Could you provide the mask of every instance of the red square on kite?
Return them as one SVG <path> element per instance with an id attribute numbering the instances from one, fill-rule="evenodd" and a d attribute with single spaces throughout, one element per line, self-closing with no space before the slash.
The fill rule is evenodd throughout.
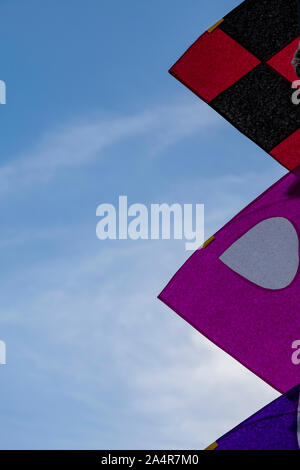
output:
<path id="1" fill-rule="evenodd" d="M 282 142 L 270 152 L 273 157 L 280 162 L 287 168 L 291 170 L 296 168 L 299 163 L 298 157 L 299 157 L 298 153 L 300 148 L 300 129 L 299 129 L 291 135 Z"/>
<path id="2" fill-rule="evenodd" d="M 278 53 L 274 57 L 268 61 L 268 65 L 272 67 L 291 82 L 291 83 L 298 79 L 293 67 L 291 65 L 296 49 L 297 50 L 300 38 L 297 37 L 283 49 Z"/>
<path id="3" fill-rule="evenodd" d="M 171 74 L 178 79 L 200 97 L 204 100 L 208 102 L 214 99 L 215 97 L 234 83 L 261 62 L 248 51 L 225 33 L 218 28 L 213 31 L 204 33 L 187 51 L 170 70 Z"/>

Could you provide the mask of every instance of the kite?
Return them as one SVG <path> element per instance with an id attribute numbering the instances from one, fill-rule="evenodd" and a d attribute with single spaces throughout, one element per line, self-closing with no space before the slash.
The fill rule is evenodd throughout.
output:
<path id="1" fill-rule="evenodd" d="M 206 102 L 241 132 L 253 141 L 289 170 L 296 172 L 300 162 L 300 106 L 294 103 L 292 99 L 293 92 L 292 84 L 297 80 L 297 67 L 292 67 L 292 61 L 299 42 L 299 18 L 297 0 L 246 0 L 202 35 L 170 69 L 170 73 Z M 296 89 L 300 84 L 293 85 Z"/>
<path id="2" fill-rule="evenodd" d="M 300 177 L 290 172 L 267 190 L 237 215 L 190 257 L 160 294 L 159 298 L 201 333 L 281 393 L 285 393 L 299 383 L 299 370 L 292 359 L 294 343 L 300 340 L 300 318 L 299 311 L 300 299 L 299 245 L 300 229 Z"/>
<path id="3" fill-rule="evenodd" d="M 159 295 L 159 299 L 215 344 L 284 395 L 258 412 L 214 443 L 206 450 L 300 450 L 300 429 L 299 372 L 297 367 L 300 363 L 300 328 L 300 281 L 299 258 L 300 223 L 300 87 L 300 25 L 300 0 L 246 0 L 204 33 L 196 41 L 170 69 L 170 73 L 244 134 L 290 171 L 245 208 L 213 236 L 187 260 Z"/>
<path id="4" fill-rule="evenodd" d="M 207 448 L 206 450 L 299 450 L 300 444 L 300 420 L 299 395 L 300 387 L 298 385 L 284 395 L 280 397 L 253 415 Z"/>

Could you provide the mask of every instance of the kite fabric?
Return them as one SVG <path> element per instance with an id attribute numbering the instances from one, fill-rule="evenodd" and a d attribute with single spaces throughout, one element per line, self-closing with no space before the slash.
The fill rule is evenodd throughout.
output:
<path id="1" fill-rule="evenodd" d="M 300 164 L 300 106 L 292 102 L 293 91 L 292 82 L 298 80 L 292 61 L 300 39 L 298 0 L 246 0 L 207 31 L 192 45 L 170 70 L 171 74 L 184 84 L 245 135 L 253 141 L 289 170 L 295 171 Z"/>
<path id="2" fill-rule="evenodd" d="M 292 361 L 294 343 L 300 340 L 300 317 L 299 312 L 300 296 L 299 247 L 300 225 L 300 177 L 290 172 L 267 190 L 237 215 L 211 238 L 204 248 L 196 251 L 175 275 L 159 296 L 160 299 L 205 336 L 281 393 L 285 393 L 299 383 L 299 367 Z"/>
<path id="3" fill-rule="evenodd" d="M 300 386 L 298 385 L 291 390 L 256 413 L 211 445 L 205 450 L 299 450 L 299 420 L 300 416 L 299 409 L 299 394 Z"/>

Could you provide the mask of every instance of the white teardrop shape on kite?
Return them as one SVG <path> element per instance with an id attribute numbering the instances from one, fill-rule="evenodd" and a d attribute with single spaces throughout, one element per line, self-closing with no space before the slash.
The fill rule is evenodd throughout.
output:
<path id="1" fill-rule="evenodd" d="M 275 290 L 282 289 L 290 285 L 294 279 L 298 270 L 299 262 L 299 242 L 297 233 L 292 223 L 284 217 L 274 217 L 266 219 L 253 227 L 234 243 L 218 258 L 231 269 L 243 277 L 261 287 Z"/>

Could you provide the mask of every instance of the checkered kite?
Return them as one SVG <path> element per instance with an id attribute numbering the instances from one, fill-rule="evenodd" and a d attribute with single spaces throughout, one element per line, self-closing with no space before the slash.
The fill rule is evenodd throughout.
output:
<path id="1" fill-rule="evenodd" d="M 295 170 L 300 164 L 300 106 L 294 105 L 291 98 L 293 91 L 291 85 L 297 78 L 291 63 L 299 41 L 299 19 L 297 9 L 297 0 L 246 0 L 207 31 L 192 45 L 170 70 L 170 73 L 183 83 L 245 135 L 271 155 L 289 170 Z"/>

